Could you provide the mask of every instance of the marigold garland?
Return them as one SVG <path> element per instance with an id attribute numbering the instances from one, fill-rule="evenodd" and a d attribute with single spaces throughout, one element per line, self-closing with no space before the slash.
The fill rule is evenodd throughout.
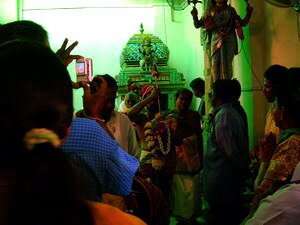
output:
<path id="1" fill-rule="evenodd" d="M 154 119 L 149 122 L 146 123 L 144 127 L 145 140 L 146 140 L 148 146 L 148 150 L 151 152 L 151 156 L 150 160 L 153 168 L 157 170 L 163 169 L 162 168 L 165 163 L 163 158 L 160 157 L 163 155 L 168 155 L 171 149 L 171 132 L 167 122 L 161 120 L 164 118 L 162 114 L 158 113 L 159 114 L 156 114 Z M 166 137 L 166 143 L 163 139 L 163 137 Z M 165 142 L 166 144 L 163 143 Z"/>

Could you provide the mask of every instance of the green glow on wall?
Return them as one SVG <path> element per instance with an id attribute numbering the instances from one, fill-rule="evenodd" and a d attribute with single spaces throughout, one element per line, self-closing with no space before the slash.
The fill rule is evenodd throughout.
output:
<path id="1" fill-rule="evenodd" d="M 250 38 L 249 31 L 249 27 L 248 27 L 244 30 L 245 36 L 245 40 L 249 40 L 243 43 L 244 48 L 243 49 L 243 54 L 241 62 L 242 62 L 241 67 L 243 68 L 242 70 L 242 74 L 241 83 L 243 88 L 241 89 L 243 90 L 242 95 L 243 100 L 242 103 L 244 107 L 248 117 L 249 142 L 250 149 L 253 149 L 254 145 L 254 121 L 253 112 L 254 114 L 253 107 L 253 99 L 254 101 L 253 94 L 253 77 L 252 72 L 250 67 L 251 63 L 251 53 L 249 39 Z"/>
<path id="2" fill-rule="evenodd" d="M 17 19 L 17 1 L 7 0 L 1 0 L 0 3 L 0 24 L 9 22 L 14 21 Z"/>
<path id="3" fill-rule="evenodd" d="M 23 10 L 24 6 L 23 3 L 24 5 L 24 0 L 18 0 L 16 1 L 17 3 L 17 9 L 16 14 L 17 12 L 17 20 L 22 20 L 23 18 Z"/>
<path id="4" fill-rule="evenodd" d="M 126 8 L 122 9 L 118 8 L 89 8 L 85 9 L 55 9 L 24 11 L 24 19 L 28 19 L 33 20 L 43 25 L 49 34 L 51 48 L 55 51 L 59 48 L 66 36 L 71 43 L 77 40 L 79 42 L 78 46 L 74 49 L 73 54 L 78 54 L 93 59 L 93 67 L 94 75 L 107 73 L 113 76 L 118 75 L 120 68 L 119 60 L 120 54 L 128 39 L 134 34 L 139 32 L 139 26 L 142 21 L 147 30 L 153 30 L 153 14 L 150 8 Z M 74 106 L 75 110 L 82 108 L 82 90 L 74 90 Z M 76 80 L 75 71 L 75 64 L 74 62 L 69 65 L 68 69 L 71 76 L 72 80 Z"/>
<path id="5" fill-rule="evenodd" d="M 253 76 L 251 66 L 251 56 L 250 41 L 250 37 L 249 24 L 243 28 L 244 36 L 245 37 L 243 41 L 239 40 L 239 44 L 240 54 L 235 57 L 234 62 L 234 72 L 236 77 L 240 82 L 242 87 L 242 91 L 241 102 L 246 112 L 248 119 L 249 141 L 249 145 L 250 149 L 253 149 L 254 143 L 254 129 L 253 122 L 254 124 L 253 111 Z M 235 1 L 233 5 L 240 16 L 244 18 L 246 11 L 246 5 L 244 1 Z"/>
<path id="6" fill-rule="evenodd" d="M 31 20 L 41 24 L 49 33 L 51 48 L 55 51 L 59 48 L 65 37 L 69 38 L 70 42 L 79 41 L 79 45 L 74 50 L 73 54 L 78 54 L 93 59 L 94 70 L 94 74 L 102 74 L 107 73 L 115 77 L 120 70 L 119 58 L 123 48 L 126 44 L 130 37 L 139 32 L 140 23 L 143 23 L 145 29 L 144 33 L 150 33 L 158 37 L 167 45 L 170 50 L 170 56 L 169 65 L 175 68 L 185 76 L 187 86 L 190 81 L 201 74 L 203 70 L 203 63 L 202 48 L 200 44 L 200 31 L 195 29 L 193 25 L 191 16 L 189 12 L 192 8 L 188 8 L 180 14 L 181 22 L 172 22 L 171 9 L 168 5 L 160 4 L 152 4 L 160 1 L 144 1 L 143 4 L 133 4 L 133 1 L 126 5 L 124 0 L 116 2 L 90 0 L 85 1 L 69 0 L 61 1 L 55 0 L 51 1 L 47 1 L 46 5 L 37 0 L 24 0 L 23 18 Z M 75 110 L 82 108 L 82 90 L 74 90 L 74 106 Z M 75 80 L 75 66 L 73 62 L 68 68 L 72 79 Z"/>

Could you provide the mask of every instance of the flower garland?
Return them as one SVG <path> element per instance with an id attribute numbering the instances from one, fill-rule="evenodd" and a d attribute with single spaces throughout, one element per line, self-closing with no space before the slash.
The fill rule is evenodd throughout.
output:
<path id="1" fill-rule="evenodd" d="M 145 140 L 147 143 L 148 149 L 151 153 L 147 156 L 149 157 L 153 168 L 160 170 L 164 165 L 164 155 L 168 155 L 171 149 L 171 132 L 167 122 L 162 120 L 166 117 L 161 113 L 157 113 L 154 118 L 154 119 L 149 122 L 146 123 L 144 127 Z"/>
<path id="2" fill-rule="evenodd" d="M 160 134 L 157 134 L 158 142 L 159 142 L 160 150 L 164 155 L 166 155 L 170 152 L 171 146 L 171 134 L 170 129 L 168 125 L 165 121 L 163 121 L 161 122 L 165 125 L 167 134 L 167 145 L 165 150 L 164 145 Z"/>

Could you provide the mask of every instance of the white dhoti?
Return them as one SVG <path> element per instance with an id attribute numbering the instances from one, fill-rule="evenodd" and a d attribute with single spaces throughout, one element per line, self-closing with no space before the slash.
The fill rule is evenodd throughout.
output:
<path id="1" fill-rule="evenodd" d="M 172 213 L 174 217 L 189 219 L 196 218 L 200 216 L 202 208 L 201 194 L 200 187 L 200 173 L 193 176 L 191 175 L 175 174 L 173 178 L 172 191 L 171 199 Z"/>

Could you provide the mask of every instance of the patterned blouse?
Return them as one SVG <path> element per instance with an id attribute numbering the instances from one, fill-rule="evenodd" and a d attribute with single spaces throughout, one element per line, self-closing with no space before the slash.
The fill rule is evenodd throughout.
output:
<path id="1" fill-rule="evenodd" d="M 300 133 L 297 132 L 292 134 L 290 130 L 285 130 L 281 132 L 281 137 L 285 135 L 287 138 L 281 142 L 279 141 L 280 142 L 276 149 L 270 162 L 269 168 L 268 169 L 264 177 L 266 179 L 281 181 L 285 181 L 288 177 L 292 175 L 294 170 L 296 166 L 300 160 Z M 290 133 L 290 135 L 287 134 Z"/>

